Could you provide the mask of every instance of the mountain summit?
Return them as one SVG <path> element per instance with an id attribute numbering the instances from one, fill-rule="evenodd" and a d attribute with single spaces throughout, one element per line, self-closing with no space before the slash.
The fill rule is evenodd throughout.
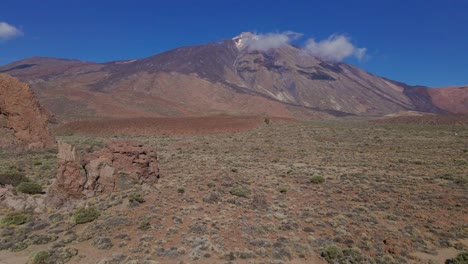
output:
<path id="1" fill-rule="evenodd" d="M 231 39 L 195 46 L 182 47 L 142 59 L 101 63 L 37 57 L 19 61 L 0 67 L 0 72 L 10 74 L 30 83 L 43 104 L 51 110 L 58 118 L 67 119 L 98 117 L 169 116 L 194 116 L 218 114 L 251 115 L 264 115 L 306 119 L 328 116 L 361 115 L 376 116 L 409 110 L 436 113 L 468 113 L 468 88 L 464 87 L 437 89 L 411 86 L 376 76 L 354 66 L 344 63 L 332 63 L 310 55 L 292 45 L 275 45 L 258 41 L 258 36 L 247 31 Z M 451 95 L 456 95 L 457 99 L 452 101 Z M 458 105 L 449 104 L 448 99 Z"/>
<path id="2" fill-rule="evenodd" d="M 237 48 L 240 50 L 246 47 L 246 44 L 252 39 L 258 38 L 253 33 L 249 32 L 242 32 L 241 34 L 237 36 L 232 39 L 235 43 Z"/>

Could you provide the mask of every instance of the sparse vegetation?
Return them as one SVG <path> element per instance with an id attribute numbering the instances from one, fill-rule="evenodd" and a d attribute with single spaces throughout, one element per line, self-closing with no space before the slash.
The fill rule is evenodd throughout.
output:
<path id="1" fill-rule="evenodd" d="M 138 227 L 138 229 L 145 231 L 150 229 L 151 227 L 151 223 L 147 220 L 143 220 Z"/>
<path id="2" fill-rule="evenodd" d="M 246 196 L 250 195 L 250 190 L 242 186 L 237 186 L 230 189 L 230 194 L 240 197 L 248 197 Z"/>
<path id="3" fill-rule="evenodd" d="M 464 251 L 464 252 L 459 253 L 456 257 L 451 259 L 447 259 L 445 262 L 445 264 L 468 264 L 468 251 Z"/>
<path id="4" fill-rule="evenodd" d="M 23 182 L 25 182 L 29 181 L 26 176 L 22 173 L 18 172 L 8 172 L 4 173 L 0 173 L 0 186 L 5 185 L 11 185 L 16 186 Z"/>
<path id="5" fill-rule="evenodd" d="M 330 263 L 336 264 L 359 263 L 375 263 L 375 260 L 370 257 L 363 255 L 358 248 L 346 248 L 342 249 L 335 245 L 330 245 L 325 247 L 321 253 L 321 256 Z M 390 264 L 394 262 L 389 260 L 385 261 L 383 259 L 377 262 L 380 263 L 386 263 Z"/>
<path id="6" fill-rule="evenodd" d="M 31 182 L 21 182 L 16 188 L 17 191 L 22 193 L 29 194 L 37 194 L 42 193 L 42 186 L 39 184 Z"/>
<path id="7" fill-rule="evenodd" d="M 456 166 L 463 166 L 468 165 L 468 161 L 464 159 L 454 159 L 454 161 L 453 161 Z"/>
<path id="8" fill-rule="evenodd" d="M 129 196 L 129 204 L 132 208 L 133 207 L 137 206 L 145 202 L 146 200 L 142 197 L 140 193 L 131 193 Z"/>
<path id="9" fill-rule="evenodd" d="M 92 207 L 81 207 L 77 209 L 76 209 L 72 216 L 75 224 L 82 224 L 94 221 L 96 219 L 100 216 L 99 212 L 96 208 Z"/>
<path id="10" fill-rule="evenodd" d="M 183 186 L 178 186 L 177 188 L 177 192 L 182 194 L 185 193 L 185 187 Z"/>
<path id="11" fill-rule="evenodd" d="M 24 212 L 20 211 L 16 211 L 14 212 L 8 213 L 1 219 L 0 223 L 5 226 L 16 225 L 21 225 L 27 222 L 28 218 L 28 215 Z"/>
<path id="12" fill-rule="evenodd" d="M 94 262 L 87 257 L 90 250 L 110 248 L 109 255 L 118 251 L 115 262 L 125 263 L 143 256 L 165 263 L 173 261 L 174 257 L 212 263 L 225 256 L 230 259 L 269 263 L 274 261 L 315 263 L 317 257 L 313 252 L 319 251 L 332 263 L 380 263 L 385 264 L 408 263 L 428 263 L 415 258 L 412 253 L 419 250 L 434 255 L 440 247 L 454 247 L 458 250 L 466 250 L 466 246 L 454 244 L 458 240 L 463 241 L 465 183 L 466 167 L 459 160 L 467 160 L 461 150 L 467 147 L 463 140 L 468 134 L 466 129 L 458 129 L 458 137 L 452 136 L 444 127 L 427 129 L 423 126 L 370 124 L 363 122 L 305 122 L 261 127 L 252 131 L 230 134 L 146 137 L 142 140 L 158 147 L 158 154 L 164 173 L 161 184 L 150 186 L 134 186 L 121 192 L 86 199 L 86 203 L 100 213 L 98 220 L 77 226 L 66 222 L 76 220 L 62 210 L 51 210 L 44 214 L 29 215 L 24 225 L 0 228 L 0 249 L 5 253 L 23 250 L 31 245 L 40 244 L 49 249 L 48 263 L 53 263 L 65 250 L 54 251 L 52 247 L 75 246 L 81 250 L 75 262 Z M 53 164 L 54 158 L 52 153 L 37 151 L 28 153 L 20 157 L 4 155 L 0 162 L 0 173 L 27 175 L 31 182 L 50 183 L 54 170 L 44 169 L 47 164 Z M 63 138 L 83 149 L 98 149 L 93 145 L 106 139 L 71 135 Z M 11 197 L 21 199 L 43 199 L 38 196 L 15 195 L 12 191 Z M 42 165 L 33 165 L 34 160 L 41 161 Z M 77 204 L 84 204 L 85 200 L 77 200 Z M 317 175 L 317 184 L 311 183 Z M 331 243 L 335 246 L 323 247 Z"/>
<path id="13" fill-rule="evenodd" d="M 32 253 L 27 263 L 28 264 L 44 264 L 49 263 L 48 261 L 50 257 L 50 253 L 49 252 L 44 250 L 40 250 Z"/>
<path id="14" fill-rule="evenodd" d="M 315 184 L 319 184 L 325 182 L 325 178 L 323 176 L 319 175 L 314 175 L 316 176 L 312 176 L 312 178 L 310 180 L 311 183 Z"/>
<path id="15" fill-rule="evenodd" d="M 343 257 L 343 251 L 338 246 L 334 245 L 330 245 L 326 247 L 325 247 L 321 253 L 321 256 L 330 263 L 335 262 L 333 261 L 338 260 Z"/>

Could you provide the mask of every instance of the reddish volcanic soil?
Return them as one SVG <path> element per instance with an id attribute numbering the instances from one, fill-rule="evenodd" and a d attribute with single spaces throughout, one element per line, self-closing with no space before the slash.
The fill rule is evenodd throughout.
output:
<path id="1" fill-rule="evenodd" d="M 221 116 L 197 117 L 185 117 L 175 118 L 153 117 L 132 118 L 120 119 L 110 119 L 75 121 L 62 125 L 56 129 L 56 134 L 68 134 L 97 135 L 101 136 L 112 135 L 151 135 L 174 134 L 201 134 L 234 133 L 254 129 L 260 126 L 266 125 L 266 118 L 258 116 L 235 116 L 219 115 Z M 272 122 L 294 122 L 294 119 L 278 118 L 267 118 Z"/>
<path id="2" fill-rule="evenodd" d="M 443 109 L 452 113 L 463 114 L 468 114 L 468 85 L 463 87 L 450 87 L 434 89 L 427 89 L 430 95 L 434 104 L 438 106 L 439 108 Z"/>

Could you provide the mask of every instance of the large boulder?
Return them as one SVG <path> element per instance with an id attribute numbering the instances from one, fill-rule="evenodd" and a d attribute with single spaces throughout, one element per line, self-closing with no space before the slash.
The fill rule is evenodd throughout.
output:
<path id="1" fill-rule="evenodd" d="M 92 197 L 99 194 L 108 193 L 127 189 L 136 184 L 151 184 L 156 183 L 159 178 L 159 170 L 156 151 L 152 148 L 144 145 L 136 141 L 124 140 L 109 141 L 103 148 L 92 152 L 79 151 L 73 146 L 67 143 L 59 142 L 58 147 L 58 170 L 56 178 L 49 191 L 50 197 L 69 198 Z"/>
<path id="2" fill-rule="evenodd" d="M 10 130 L 15 138 L 30 148 L 49 147 L 55 145 L 55 140 L 48 129 L 48 122 L 51 116 L 45 109 L 40 106 L 36 97 L 27 84 L 21 82 L 17 79 L 5 74 L 0 74 L 0 130 L 4 130 L 0 134 L 7 134 Z M 4 145 L 6 142 L 0 142 L 0 145 Z"/>

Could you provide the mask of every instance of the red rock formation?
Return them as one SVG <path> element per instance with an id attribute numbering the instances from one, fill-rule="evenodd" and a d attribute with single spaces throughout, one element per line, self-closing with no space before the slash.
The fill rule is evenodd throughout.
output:
<path id="1" fill-rule="evenodd" d="M 159 172 L 156 151 L 135 141 L 109 141 L 103 149 L 88 153 L 85 152 L 81 154 L 72 146 L 66 143 L 59 143 L 58 164 L 58 172 L 55 180 L 49 191 L 51 198 L 52 204 L 58 204 L 60 200 L 67 198 L 79 198 L 84 196 L 91 197 L 103 193 L 109 193 L 127 189 L 136 184 L 141 184 L 145 183 L 150 184 L 155 183 L 159 177 Z"/>
<path id="2" fill-rule="evenodd" d="M 147 183 L 151 184 L 156 182 L 159 177 L 159 172 L 156 151 L 135 141 L 125 141 L 112 141 L 107 144 L 105 148 L 91 153 L 84 153 L 82 165 L 83 163 L 87 176 L 87 181 L 84 187 L 84 191 L 87 196 L 94 196 L 95 193 L 106 193 L 126 189 L 136 183 L 140 184 Z"/>
<path id="3" fill-rule="evenodd" d="M 55 145 L 55 140 L 47 128 L 49 117 L 45 109 L 40 106 L 36 97 L 27 84 L 22 83 L 15 78 L 4 74 L 0 74 L 0 115 L 3 120 L 1 124 L 3 127 L 13 131 L 16 138 L 22 142 L 28 145 L 29 148 L 47 147 Z"/>

